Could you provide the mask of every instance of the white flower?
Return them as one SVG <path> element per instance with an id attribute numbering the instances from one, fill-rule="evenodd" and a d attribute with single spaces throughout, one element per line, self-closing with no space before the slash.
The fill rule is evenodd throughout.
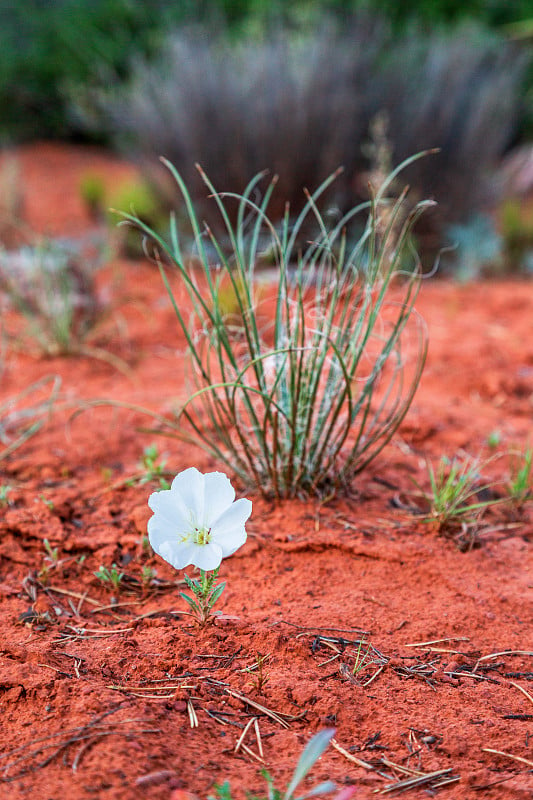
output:
<path id="1" fill-rule="evenodd" d="M 219 472 L 203 474 L 193 467 L 178 474 L 174 479 L 170 489 L 152 493 L 149 498 L 148 503 L 154 514 L 147 523 L 150 543 L 155 552 L 178 570 L 192 564 L 206 572 L 219 568 L 222 558 L 232 555 L 246 540 L 245 523 L 251 514 L 252 504 L 250 500 L 244 499 L 235 500 L 235 491 L 226 475 Z"/>

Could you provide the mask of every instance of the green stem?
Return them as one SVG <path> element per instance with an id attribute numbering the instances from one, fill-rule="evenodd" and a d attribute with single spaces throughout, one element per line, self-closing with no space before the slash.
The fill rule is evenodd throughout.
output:
<path id="1" fill-rule="evenodd" d="M 204 601 L 208 598 L 209 591 L 208 578 L 208 572 L 200 569 L 201 582 L 202 594 L 201 596 Z"/>

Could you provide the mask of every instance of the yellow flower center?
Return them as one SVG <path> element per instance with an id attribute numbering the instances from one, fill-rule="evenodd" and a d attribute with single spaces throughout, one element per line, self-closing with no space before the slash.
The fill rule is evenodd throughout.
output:
<path id="1" fill-rule="evenodd" d="M 194 544 L 202 546 L 206 545 L 210 542 L 211 534 L 210 528 L 202 528 L 194 526 L 191 531 L 181 536 L 181 543 L 190 542 Z"/>
<path id="2" fill-rule="evenodd" d="M 195 544 L 200 545 L 204 545 L 208 544 L 210 540 L 210 536 L 211 532 L 209 528 L 195 528 L 193 532 L 193 540 Z"/>

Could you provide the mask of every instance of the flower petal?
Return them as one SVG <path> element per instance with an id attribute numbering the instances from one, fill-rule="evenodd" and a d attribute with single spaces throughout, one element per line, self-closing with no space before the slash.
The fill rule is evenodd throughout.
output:
<path id="1" fill-rule="evenodd" d="M 210 542 L 206 545 L 198 545 L 190 543 L 183 545 L 179 548 L 179 564 L 176 568 L 180 569 L 191 564 L 205 571 L 211 571 L 219 567 L 223 556 L 221 547 L 215 542 Z"/>
<path id="2" fill-rule="evenodd" d="M 160 519 L 164 519 L 169 528 L 169 532 L 173 530 L 177 534 L 185 534 L 191 527 L 191 519 L 180 497 L 177 493 L 170 490 L 163 490 L 151 493 L 148 501 L 148 505 Z"/>
<path id="3" fill-rule="evenodd" d="M 246 534 L 244 526 L 252 511 L 252 504 L 250 500 L 242 498 L 236 501 L 225 511 L 221 515 L 211 526 L 211 537 L 222 549 L 224 557 L 230 555 L 244 543 L 246 539 Z"/>
<path id="4" fill-rule="evenodd" d="M 235 498 L 235 491 L 232 486 L 229 479 L 224 473 L 218 472 L 212 472 L 204 475 L 204 513 L 202 524 L 209 528 L 233 502 Z"/>
<path id="5" fill-rule="evenodd" d="M 231 555 L 245 543 L 247 536 L 244 526 L 239 527 L 241 528 L 235 528 L 230 531 L 225 532 L 223 537 L 219 539 L 217 536 L 212 534 L 212 541 L 219 545 L 222 551 L 222 557 L 224 558 Z"/>
<path id="6" fill-rule="evenodd" d="M 203 570 L 212 570 L 217 568 L 220 564 L 223 556 L 221 547 L 214 541 L 204 545 L 197 545 L 190 541 L 180 542 L 177 536 L 169 536 L 166 524 L 161 524 L 160 520 L 154 515 L 148 522 L 149 541 L 154 551 L 176 569 L 181 569 L 188 565 L 193 564 Z"/>
<path id="7" fill-rule="evenodd" d="M 162 519 L 159 515 L 155 514 L 149 519 L 147 526 L 150 544 L 156 553 L 160 554 L 160 549 L 162 545 L 168 545 L 172 546 L 176 543 L 179 544 L 179 539 L 177 535 L 173 533 L 166 520 Z"/>
<path id="8" fill-rule="evenodd" d="M 192 517 L 195 522 L 202 522 L 204 511 L 204 484 L 205 476 L 195 468 L 192 467 L 179 473 L 173 480 L 170 491 L 175 494 Z"/>

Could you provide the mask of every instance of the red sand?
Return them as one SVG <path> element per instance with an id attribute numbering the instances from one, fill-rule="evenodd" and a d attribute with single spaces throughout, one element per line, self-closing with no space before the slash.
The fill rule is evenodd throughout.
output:
<path id="1" fill-rule="evenodd" d="M 513 520 L 500 511 L 487 513 L 477 547 L 465 553 L 411 512 L 417 499 L 413 480 L 427 484 L 426 460 L 463 451 L 488 457 L 488 434 L 500 431 L 500 451 L 523 449 L 530 433 L 533 408 L 533 286 L 507 281 L 459 286 L 441 282 L 425 283 L 417 306 L 429 325 L 430 347 L 427 365 L 416 399 L 397 436 L 354 485 L 352 494 L 325 503 L 296 501 L 276 506 L 256 496 L 247 544 L 220 569 L 227 586 L 219 606 L 228 618 L 199 633 L 177 593 L 182 576 L 141 548 L 148 512 L 146 501 L 155 484 L 128 487 L 122 482 L 136 473 L 144 447 L 156 441 L 173 473 L 193 464 L 204 471 L 224 467 L 188 446 L 140 431 L 148 420 L 133 411 L 94 407 L 73 418 L 82 400 L 107 397 L 165 411 L 182 391 L 183 343 L 158 273 L 147 264 L 117 263 L 123 279 L 117 291 L 121 328 L 103 327 L 98 342 L 130 365 L 129 377 L 102 361 L 86 358 L 45 360 L 8 350 L 0 380 L 0 403 L 43 375 L 56 374 L 63 378 L 58 409 L 40 433 L 0 464 L 0 485 L 12 486 L 0 515 L 0 706 L 2 714 L 0 798 L 181 798 L 188 791 L 205 800 L 217 782 L 230 781 L 235 798 L 264 793 L 263 762 L 283 792 L 304 744 L 322 727 L 336 727 L 336 742 L 349 756 L 330 746 L 311 774 L 307 787 L 326 779 L 355 787 L 355 798 L 366 800 L 406 776 L 399 767 L 427 772 L 448 770 L 460 780 L 429 792 L 424 787 L 406 790 L 408 798 L 531 798 L 533 791 L 532 518 L 527 506 Z M 104 153 L 42 144 L 19 151 L 28 225 L 37 230 L 71 235 L 83 232 L 89 223 L 77 193 L 80 176 L 90 169 L 103 172 L 111 183 L 132 170 Z M 116 599 L 93 575 L 98 567 L 117 563 L 127 576 Z M 353 675 L 362 630 L 378 653 L 355 679 Z M 45 557 L 44 538 L 56 549 L 61 563 L 39 579 Z M 143 565 L 157 569 L 158 587 L 143 592 L 140 582 Z M 253 724 L 237 753 L 235 748 L 246 724 L 256 716 L 264 754 L 261 761 Z M 505 457 L 491 464 L 491 476 L 505 479 L 510 464 Z"/>

